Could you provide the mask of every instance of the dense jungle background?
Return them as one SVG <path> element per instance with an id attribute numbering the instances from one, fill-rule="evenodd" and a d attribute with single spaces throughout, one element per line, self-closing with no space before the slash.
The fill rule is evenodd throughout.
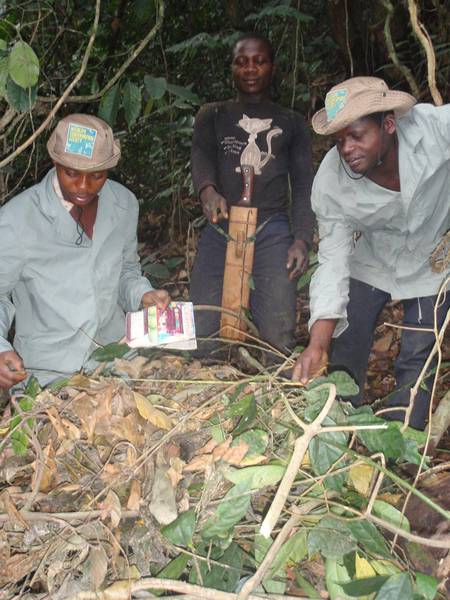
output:
<path id="1" fill-rule="evenodd" d="M 442 342 L 435 403 L 441 400 L 437 423 L 424 434 L 384 423 L 367 406 L 354 411 L 349 405 L 333 403 L 335 395 L 352 395 L 355 385 L 343 373 L 321 378 L 301 393 L 264 373 L 251 376 L 228 364 L 206 366 L 183 355 L 152 353 L 127 361 L 106 353 L 98 360 L 116 359 L 112 371 L 76 376 L 59 389 L 42 391 L 35 384 L 0 417 L 0 598 L 64 598 L 118 600 L 132 597 L 155 598 L 163 593 L 172 598 L 224 600 L 255 598 L 426 599 L 449 597 L 450 444 L 446 435 L 450 411 L 448 372 L 449 342 Z M 256 30 L 268 36 L 275 46 L 277 67 L 273 98 L 309 118 L 323 105 L 325 93 L 334 84 L 352 75 L 378 75 L 394 88 L 408 91 L 424 102 L 443 103 L 450 101 L 450 4 L 448 0 L 202 0 L 4 0 L 0 4 L 0 203 L 40 180 L 51 165 L 44 143 L 58 118 L 74 112 L 91 112 L 109 121 L 120 140 L 124 157 L 111 176 L 131 188 L 141 203 L 139 238 L 143 269 L 156 287 L 165 287 L 174 298 L 189 298 L 189 277 L 202 218 L 188 169 L 194 115 L 202 103 L 233 96 L 230 68 L 231 47 L 241 32 Z M 382 315 L 370 364 L 367 399 L 383 398 L 393 390 L 392 359 L 399 347 L 399 331 L 382 323 L 401 321 L 401 306 L 392 302 Z M 316 257 L 311 253 L 311 269 L 299 280 L 299 344 L 306 343 L 307 288 Z M 313 136 L 315 167 L 328 149 L 328 141 Z M 269 514 L 271 538 L 258 529 Z"/>

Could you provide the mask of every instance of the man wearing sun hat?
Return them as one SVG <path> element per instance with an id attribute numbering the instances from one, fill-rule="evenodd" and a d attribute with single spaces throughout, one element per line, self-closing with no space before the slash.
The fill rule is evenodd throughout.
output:
<path id="1" fill-rule="evenodd" d="M 448 268 L 440 272 L 430 263 L 430 256 L 450 226 L 450 105 L 438 107 L 427 104 L 417 104 L 412 96 L 404 92 L 390 90 L 383 80 L 373 77 L 355 77 L 333 87 L 327 95 L 324 109 L 313 115 L 312 126 L 317 133 L 332 136 L 335 146 L 328 152 L 320 166 L 313 185 L 312 201 L 319 225 L 319 265 L 311 283 L 310 343 L 297 361 L 292 378 L 305 382 L 326 359 L 332 337 L 330 363 L 350 370 L 360 387 L 360 393 L 351 400 L 356 405 L 361 405 L 368 359 L 377 318 L 386 302 L 391 299 L 402 300 L 404 315 L 401 349 L 395 365 L 396 390 L 386 403 L 388 407 L 408 406 L 411 390 L 434 343 L 434 307 L 439 289 L 448 274 Z M 414 428 L 423 428 L 429 413 L 430 393 L 421 387 L 414 402 L 410 423 Z M 450 306 L 449 293 L 436 311 L 438 326 L 442 323 Z M 401 409 L 384 413 L 386 418 L 403 420 L 405 411 Z"/>
<path id="2" fill-rule="evenodd" d="M 108 178 L 108 170 L 116 166 L 120 158 L 120 147 L 109 125 L 97 117 L 83 114 L 72 114 L 60 120 L 46 145 L 54 166 L 42 181 L 10 200 L 0 211 L 0 388 L 8 389 L 33 373 L 43 385 L 59 376 L 73 373 L 84 365 L 95 348 L 120 339 L 124 334 L 124 312 L 155 304 L 165 308 L 169 300 L 167 292 L 153 289 L 148 280 L 141 276 L 136 237 L 138 202 L 128 189 Z M 8 340 L 8 334 L 15 318 L 15 336 L 12 346 Z"/>

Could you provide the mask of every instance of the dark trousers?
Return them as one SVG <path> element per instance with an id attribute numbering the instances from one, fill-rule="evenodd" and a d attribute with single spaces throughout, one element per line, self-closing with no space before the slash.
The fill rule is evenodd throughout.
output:
<path id="1" fill-rule="evenodd" d="M 260 338 L 284 353 L 291 351 L 295 345 L 296 307 L 296 282 L 289 281 L 286 265 L 288 249 L 293 242 L 287 217 L 280 215 L 270 219 L 256 235 L 253 274 L 254 287 L 250 295 L 250 307 L 252 319 L 258 329 Z M 227 238 L 208 223 L 202 232 L 191 277 L 190 296 L 193 304 L 221 305 L 225 258 Z M 220 327 L 220 313 L 205 310 L 195 312 L 197 336 L 206 337 L 217 335 Z M 218 346 L 210 342 L 199 345 L 200 353 L 204 354 Z M 226 230 L 227 222 L 221 222 L 220 227 Z"/>
<path id="2" fill-rule="evenodd" d="M 356 407 L 362 403 L 368 360 L 377 319 L 385 304 L 391 299 L 389 294 L 352 278 L 350 284 L 349 304 L 347 308 L 349 327 L 333 342 L 330 355 L 330 364 L 333 368 L 344 367 L 350 372 L 360 387 L 360 393 L 350 399 Z M 410 397 L 410 389 L 415 383 L 435 341 L 434 333 L 425 331 L 415 331 L 404 329 L 401 334 L 401 348 L 395 364 L 396 391 L 390 395 L 386 403 L 387 407 L 408 406 Z M 404 311 L 403 325 L 420 329 L 433 328 L 435 296 L 402 300 Z M 428 390 L 420 387 L 416 396 L 409 424 L 418 429 L 424 429 L 428 415 L 432 380 L 431 376 L 424 380 Z M 450 307 L 449 293 L 446 300 L 438 310 L 438 327 L 441 326 Z M 384 414 L 387 419 L 404 420 L 404 411 L 395 411 Z"/>

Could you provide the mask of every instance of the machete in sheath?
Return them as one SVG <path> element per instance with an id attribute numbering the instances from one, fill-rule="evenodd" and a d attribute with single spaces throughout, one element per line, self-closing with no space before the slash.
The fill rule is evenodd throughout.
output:
<path id="1" fill-rule="evenodd" d="M 226 310 L 222 311 L 220 335 L 228 339 L 245 340 L 246 336 L 245 320 L 239 317 L 245 317 L 245 310 L 249 308 L 250 290 L 250 284 L 249 279 L 252 273 L 254 254 L 254 241 L 257 219 L 257 208 L 251 206 L 253 190 L 254 174 L 254 166 L 246 165 L 241 165 L 241 170 L 243 181 L 243 189 L 241 199 L 237 205 L 231 206 L 228 232 L 229 236 L 227 246 L 225 262 L 222 298 L 222 308 Z"/>

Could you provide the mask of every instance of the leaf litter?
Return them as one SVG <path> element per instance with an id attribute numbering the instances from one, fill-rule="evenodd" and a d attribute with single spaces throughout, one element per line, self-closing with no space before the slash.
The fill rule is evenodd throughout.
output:
<path id="1" fill-rule="evenodd" d="M 181 355 L 161 354 L 130 360 L 115 358 L 116 376 L 98 371 L 91 377 L 76 375 L 57 391 L 33 389 L 13 403 L 13 415 L 6 412 L 0 425 L 0 598 L 111 599 L 119 600 L 143 594 L 228 599 L 297 597 L 344 598 L 433 597 L 448 578 L 448 508 L 445 497 L 418 497 L 413 487 L 412 514 L 423 506 L 434 515 L 436 530 L 432 536 L 401 511 L 410 486 L 401 466 L 420 459 L 424 436 L 412 436 L 376 417 L 368 406 L 356 409 L 329 396 L 354 394 L 354 384 L 345 373 L 335 373 L 312 383 L 305 389 L 267 375 L 248 377 L 229 365 L 205 366 Z M 326 407 L 326 415 L 304 452 L 268 536 L 262 526 L 271 512 L 292 465 L 294 448 Z M 418 548 L 427 554 L 428 562 L 418 560 Z M 395 338 L 391 336 L 377 346 L 382 349 Z"/>

